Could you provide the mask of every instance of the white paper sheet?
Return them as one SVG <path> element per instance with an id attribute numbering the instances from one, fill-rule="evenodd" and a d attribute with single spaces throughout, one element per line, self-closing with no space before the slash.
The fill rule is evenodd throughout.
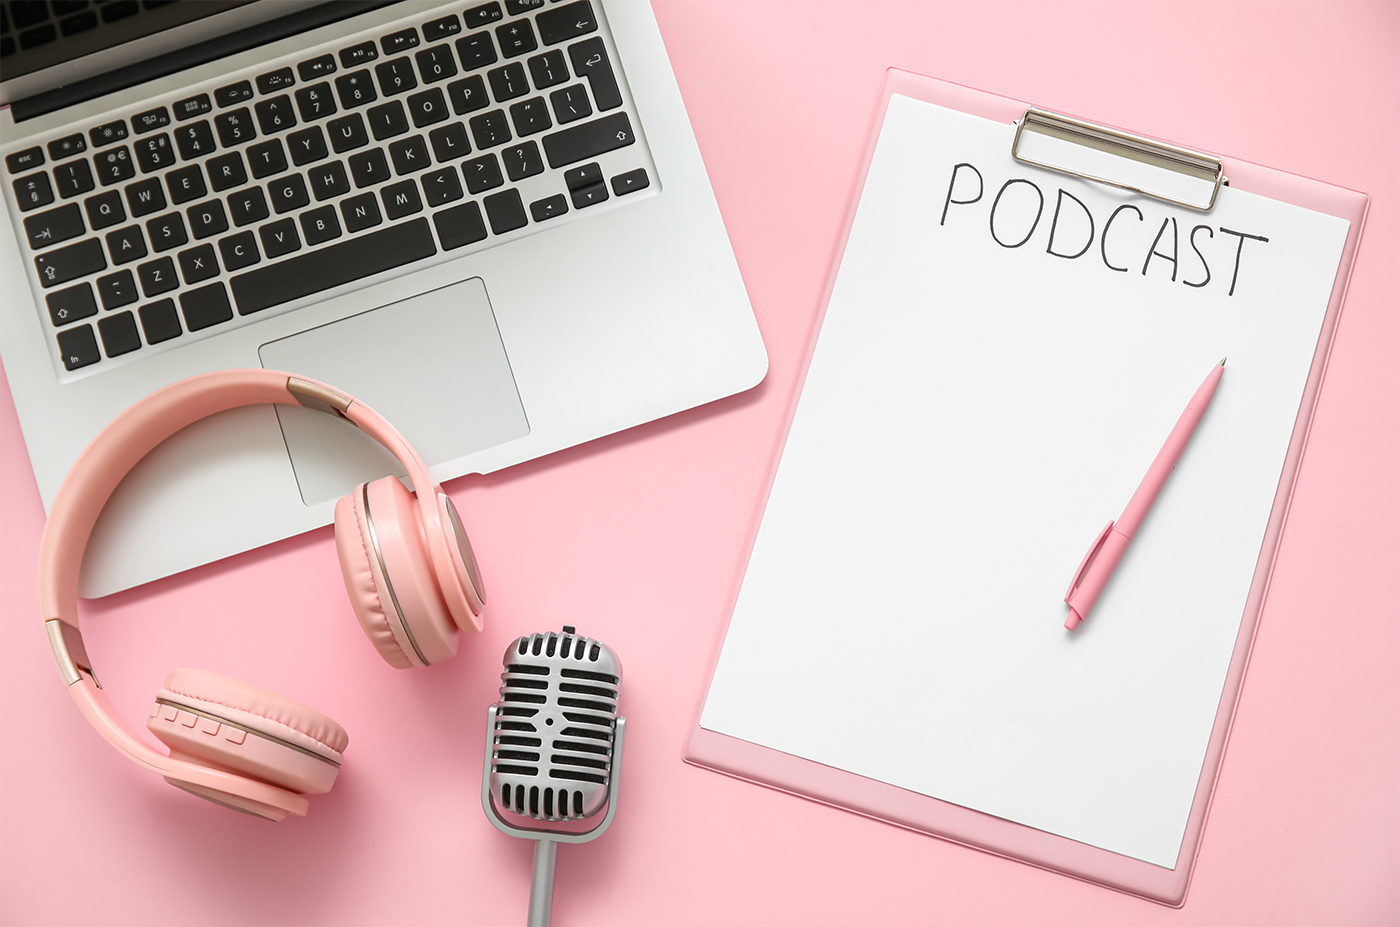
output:
<path id="1" fill-rule="evenodd" d="M 1211 213 L 1197 213 L 1019 164 L 1009 155 L 1013 127 L 896 95 L 892 97 L 811 366 L 703 713 L 702 727 L 1169 868 L 1175 865 L 1240 621 L 1348 228 L 1346 221 L 1226 188 Z M 1122 510 L 1196 388 L 1223 356 L 1230 358 L 1214 403 L 1094 611 L 1078 632 L 1065 632 L 1064 590 L 1096 533 Z"/>

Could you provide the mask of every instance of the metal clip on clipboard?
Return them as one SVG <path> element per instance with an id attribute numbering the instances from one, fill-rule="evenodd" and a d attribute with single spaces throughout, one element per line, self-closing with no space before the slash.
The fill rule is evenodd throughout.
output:
<path id="1" fill-rule="evenodd" d="M 1221 161 L 1213 156 L 1030 107 L 1018 123 L 1011 154 L 1017 161 L 1116 187 L 1176 205 L 1200 211 L 1212 210 L 1221 186 L 1228 184 Z"/>

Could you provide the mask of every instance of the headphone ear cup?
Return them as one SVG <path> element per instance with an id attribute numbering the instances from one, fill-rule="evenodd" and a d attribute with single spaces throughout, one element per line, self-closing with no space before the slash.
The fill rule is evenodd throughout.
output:
<path id="1" fill-rule="evenodd" d="M 147 728 L 171 749 L 172 757 L 232 772 L 299 793 L 318 794 L 330 791 L 339 769 L 349 737 L 341 726 L 316 710 L 270 691 L 220 674 L 195 669 L 177 669 L 168 676 L 147 719 Z M 259 814 L 257 809 L 243 808 L 227 793 L 211 793 L 171 779 L 172 784 L 220 803 Z"/>
<path id="2" fill-rule="evenodd" d="M 395 668 L 430 665 L 457 654 L 459 632 L 451 617 L 432 568 L 416 500 L 396 477 L 385 477 L 360 486 L 336 504 L 336 541 L 346 587 L 361 625 L 380 654 Z"/>

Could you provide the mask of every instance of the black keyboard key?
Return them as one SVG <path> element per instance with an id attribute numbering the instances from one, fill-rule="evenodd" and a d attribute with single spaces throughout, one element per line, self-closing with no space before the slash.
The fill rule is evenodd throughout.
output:
<path id="1" fill-rule="evenodd" d="M 144 257 L 148 252 L 140 227 L 134 225 L 108 233 L 105 237 L 108 252 L 111 256 L 113 264 L 119 266 Z"/>
<path id="2" fill-rule="evenodd" d="M 46 301 L 52 324 L 58 327 L 97 314 L 97 306 L 90 286 L 86 283 L 82 283 L 47 295 Z"/>
<path id="3" fill-rule="evenodd" d="M 242 227 L 266 218 L 270 215 L 262 189 L 258 187 L 253 187 L 233 194 L 228 197 L 229 208 L 235 226 Z"/>
<path id="4" fill-rule="evenodd" d="M 468 122 L 471 129 L 473 139 L 478 150 L 509 142 L 512 139 L 504 111 L 500 110 L 494 110 L 487 113 L 472 117 Z"/>
<path id="5" fill-rule="evenodd" d="M 510 114 L 517 136 L 521 137 L 547 130 L 553 127 L 544 98 L 534 97 L 510 106 Z"/>
<path id="6" fill-rule="evenodd" d="M 225 148 L 255 139 L 257 134 L 254 127 L 252 114 L 248 108 L 244 107 L 232 111 L 221 113 L 214 119 L 220 142 Z"/>
<path id="7" fill-rule="evenodd" d="M 135 318 L 131 312 L 127 311 L 99 320 L 98 326 L 105 352 L 108 357 L 116 357 L 139 349 L 142 345 L 137 329 Z"/>
<path id="8" fill-rule="evenodd" d="M 170 124 L 170 116 L 165 107 L 160 107 L 138 114 L 132 118 L 132 126 L 135 132 L 139 135 L 165 127 Z"/>
<path id="9" fill-rule="evenodd" d="M 154 345 L 178 337 L 183 331 L 179 322 L 173 299 L 168 298 L 140 307 L 138 313 L 147 344 Z"/>
<path id="10" fill-rule="evenodd" d="M 261 75 L 256 78 L 258 90 L 261 94 L 271 94 L 295 85 L 295 79 L 291 67 L 286 67 Z"/>
<path id="11" fill-rule="evenodd" d="M 328 205 L 304 212 L 299 218 L 304 238 L 308 246 L 314 246 L 340 237 L 342 233 L 334 206 Z"/>
<path id="12" fill-rule="evenodd" d="M 198 289 L 182 293 L 179 298 L 187 329 L 192 332 L 201 330 L 231 319 L 233 315 L 223 282 L 218 282 Z"/>
<path id="13" fill-rule="evenodd" d="M 175 142 L 181 158 L 188 161 L 213 153 L 216 149 L 212 128 L 207 119 L 191 124 L 181 126 L 174 131 Z"/>
<path id="14" fill-rule="evenodd" d="M 437 41 L 459 33 L 462 29 L 461 21 L 454 15 L 424 23 L 422 27 L 424 39 L 429 42 Z"/>
<path id="15" fill-rule="evenodd" d="M 240 152 L 235 151 L 209 160 L 206 165 L 211 188 L 216 192 L 234 188 L 247 182 L 247 175 Z"/>
<path id="16" fill-rule="evenodd" d="M 119 191 L 111 190 L 89 198 L 84 203 L 88 218 L 89 224 L 94 231 L 109 227 L 125 221 L 126 216 Z"/>
<path id="17" fill-rule="evenodd" d="M 258 230 L 267 259 L 273 259 L 300 250 L 301 242 L 297 233 L 295 222 L 291 217 L 264 225 Z"/>
<path id="18" fill-rule="evenodd" d="M 492 70 L 487 73 L 493 96 L 497 102 L 502 102 L 522 96 L 529 92 L 529 87 L 523 67 L 518 61 Z"/>
<path id="19" fill-rule="evenodd" d="M 503 184 L 504 180 L 496 157 L 492 153 L 463 163 L 462 172 L 467 189 L 470 194 L 475 195 Z"/>
<path id="20" fill-rule="evenodd" d="M 301 62 L 297 66 L 297 71 L 301 81 L 310 82 L 333 73 L 337 70 L 334 56 L 326 54 L 313 59 Z"/>
<path id="21" fill-rule="evenodd" d="M 132 155 L 124 145 L 119 148 L 113 148 L 92 158 L 97 166 L 97 179 L 102 182 L 102 186 L 108 186 L 132 179 L 136 174 L 136 161 L 132 161 Z"/>
<path id="22" fill-rule="evenodd" d="M 498 60 L 494 45 L 488 32 L 481 32 L 464 37 L 456 41 L 455 45 L 462 68 L 466 71 L 472 71 L 493 64 Z"/>
<path id="23" fill-rule="evenodd" d="M 176 158 L 174 149 L 167 134 L 161 133 L 160 135 L 141 139 L 136 142 L 134 146 L 137 161 L 143 172 L 148 173 L 168 167 L 175 163 Z"/>
<path id="24" fill-rule="evenodd" d="M 423 83 L 429 84 L 452 78 L 459 72 L 450 46 L 443 45 L 428 48 L 416 53 L 415 58 Z"/>
<path id="25" fill-rule="evenodd" d="M 357 188 L 362 188 L 388 180 L 390 176 L 388 163 L 384 153 L 380 148 L 354 154 L 348 159 L 351 174 Z"/>
<path id="26" fill-rule="evenodd" d="M 96 186 L 88 163 L 85 159 L 61 164 L 55 167 L 53 171 L 56 186 L 60 197 L 66 199 L 91 191 Z"/>
<path id="27" fill-rule="evenodd" d="M 511 58 L 534 51 L 538 46 L 534 32 L 529 20 L 525 19 L 507 23 L 496 28 L 495 32 L 503 57 Z"/>
<path id="28" fill-rule="evenodd" d="M 409 50 L 419 45 L 419 39 L 417 31 L 411 27 L 382 37 L 380 43 L 383 52 L 387 56 Z"/>
<path id="29" fill-rule="evenodd" d="M 562 50 L 556 49 L 527 59 L 531 76 L 537 89 L 542 90 L 568 80 L 570 76 L 567 68 Z"/>
<path id="30" fill-rule="evenodd" d="M 318 202 L 349 192 L 350 184 L 343 162 L 336 161 L 311 169 L 307 175 L 313 195 Z"/>
<path id="31" fill-rule="evenodd" d="M 74 244 L 42 253 L 35 258 L 35 265 L 43 287 L 47 289 L 80 277 L 87 276 L 105 269 L 107 265 L 100 242 L 96 239 L 88 239 Z"/>
<path id="32" fill-rule="evenodd" d="M 575 209 L 581 209 L 605 201 L 609 198 L 606 186 L 602 182 L 598 182 L 569 191 Z"/>
<path id="33" fill-rule="evenodd" d="M 138 217 L 158 212 L 166 207 L 166 201 L 161 183 L 159 178 L 149 178 L 140 182 L 128 185 L 125 190 L 130 212 L 133 217 Z"/>
<path id="34" fill-rule="evenodd" d="M 87 143 L 82 133 L 75 133 L 49 143 L 47 147 L 50 158 L 57 161 L 79 154 L 87 150 Z M 20 172 L 12 169 L 12 173 Z"/>
<path id="35" fill-rule="evenodd" d="M 246 315 L 433 256 L 437 250 L 427 220 L 420 218 L 399 225 L 395 225 L 260 268 L 233 278 L 232 286 L 239 313 Z"/>
<path id="36" fill-rule="evenodd" d="M 473 75 L 449 84 L 446 89 L 454 111 L 458 116 L 485 108 L 490 104 L 484 81 L 480 75 Z"/>
<path id="37" fill-rule="evenodd" d="M 174 106 L 174 110 L 177 121 L 182 121 L 212 112 L 212 104 L 208 94 L 201 94 L 178 102 Z"/>
<path id="38" fill-rule="evenodd" d="M 469 202 L 462 205 L 439 211 L 433 215 L 434 223 L 444 250 L 452 250 L 485 239 L 488 234 L 477 202 Z"/>
<path id="39" fill-rule="evenodd" d="M 13 182 L 13 187 L 17 201 L 22 212 L 50 204 L 54 201 L 54 193 L 47 173 L 40 173 L 19 178 Z"/>
<path id="40" fill-rule="evenodd" d="M 204 195 L 208 191 L 204 187 L 204 172 L 200 170 L 198 164 L 190 164 L 189 167 L 182 168 L 165 175 L 165 184 L 171 193 L 171 202 L 176 204 L 187 203 Z"/>
<path id="41" fill-rule="evenodd" d="M 411 178 L 385 187 L 380 191 L 385 213 L 391 221 L 422 211 L 423 206 L 415 183 Z"/>
<path id="42" fill-rule="evenodd" d="M 123 270 L 116 273 L 98 278 L 97 283 L 98 291 L 104 309 L 111 310 L 134 302 L 138 297 L 134 278 L 130 270 Z"/>
<path id="43" fill-rule="evenodd" d="M 408 96 L 407 101 L 409 114 L 414 126 L 420 128 L 446 120 L 449 114 L 445 99 L 440 88 L 433 88 Z"/>
<path id="44" fill-rule="evenodd" d="M 340 118 L 332 120 L 328 125 L 332 149 L 338 154 L 361 147 L 368 144 L 368 136 L 362 117 L 356 112 Z"/>
<path id="45" fill-rule="evenodd" d="M 538 15 L 536 21 L 541 41 L 546 45 L 552 45 L 596 31 L 597 22 L 588 0 L 580 0 L 576 2 L 553 8 Z"/>
<path id="46" fill-rule="evenodd" d="M 365 193 L 347 199 L 341 202 L 340 208 L 347 232 L 356 232 L 379 224 L 383 221 L 379 208 L 377 199 L 373 193 Z"/>
<path id="47" fill-rule="evenodd" d="M 75 204 L 68 204 L 54 209 L 26 217 L 23 223 L 30 248 L 36 251 L 84 234 L 86 230 L 79 207 Z"/>
<path id="48" fill-rule="evenodd" d="M 417 135 L 392 143 L 389 147 L 390 157 L 397 175 L 402 176 L 426 169 L 432 165 L 427 145 L 422 135 Z"/>
<path id="49" fill-rule="evenodd" d="M 219 269 L 212 244 L 206 244 L 181 252 L 178 256 L 181 273 L 186 285 L 193 285 L 218 275 Z"/>
<path id="50" fill-rule="evenodd" d="M 6 166 L 11 174 L 18 174 L 41 166 L 46 162 L 42 148 L 35 146 L 24 150 L 10 154 L 6 156 Z"/>
<path id="51" fill-rule="evenodd" d="M 246 152 L 249 168 L 254 178 L 258 179 L 286 171 L 288 166 L 286 156 L 281 141 L 275 138 L 249 147 Z"/>
<path id="52" fill-rule="evenodd" d="M 603 178 L 601 168 L 597 161 L 565 171 L 564 176 L 566 187 L 571 191 L 601 182 Z"/>
<path id="53" fill-rule="evenodd" d="M 512 187 L 500 192 L 484 197 L 483 202 L 492 232 L 498 235 L 523 227 L 527 224 L 526 215 L 519 192 Z"/>
<path id="54" fill-rule="evenodd" d="M 197 241 L 228 231 L 229 224 L 223 203 L 217 198 L 188 208 L 186 212 L 191 232 Z"/>
<path id="55" fill-rule="evenodd" d="M 639 168 L 613 177 L 610 182 L 614 194 L 620 197 L 624 195 L 644 189 L 649 186 L 649 179 L 645 168 Z"/>
<path id="56" fill-rule="evenodd" d="M 544 8 L 544 0 L 505 0 L 506 13 L 511 16 L 520 15 L 534 10 L 538 10 Z"/>
<path id="57" fill-rule="evenodd" d="M 288 135 L 287 144 L 291 155 L 292 163 L 297 166 L 313 163 L 328 156 L 328 152 L 324 136 L 319 126 L 312 126 Z"/>
<path id="58" fill-rule="evenodd" d="M 626 112 L 619 112 L 593 121 L 576 125 L 553 134 L 544 136 L 543 140 L 546 157 L 551 168 L 556 168 L 582 160 L 594 158 L 603 153 L 633 144 L 635 137 Z"/>
<path id="59" fill-rule="evenodd" d="M 229 106 L 252 99 L 253 93 L 251 82 L 247 81 L 240 82 L 217 89 L 214 93 L 215 100 L 221 108 Z"/>
<path id="60" fill-rule="evenodd" d="M 567 201 L 563 194 L 558 194 L 530 204 L 530 211 L 534 221 L 539 222 L 564 214 L 568 211 Z"/>
<path id="61" fill-rule="evenodd" d="M 336 79 L 335 84 L 342 108 L 349 109 L 370 103 L 376 100 L 377 96 L 369 70 L 365 69 L 346 74 Z"/>
<path id="62" fill-rule="evenodd" d="M 403 58 L 386 61 L 375 66 L 374 70 L 378 79 L 380 90 L 384 96 L 391 96 L 409 91 L 416 88 L 418 84 L 410 59 Z"/>
<path id="63" fill-rule="evenodd" d="M 89 133 L 89 138 L 94 148 L 102 147 L 120 141 L 128 136 L 127 124 L 121 119 L 92 129 Z"/>
<path id="64" fill-rule="evenodd" d="M 259 101 L 254 106 L 260 129 L 264 135 L 270 135 L 280 131 L 294 127 L 297 123 L 292 100 L 289 95 L 284 94 L 273 98 Z"/>
<path id="65" fill-rule="evenodd" d="M 379 54 L 374 41 L 366 41 L 341 50 L 339 54 L 341 65 L 348 69 L 377 59 Z"/>
<path id="66" fill-rule="evenodd" d="M 464 194 L 455 169 L 449 167 L 428 173 L 421 177 L 425 200 L 429 207 L 434 208 L 462 198 Z"/>
<path id="67" fill-rule="evenodd" d="M 376 140 L 381 140 L 405 133 L 410 127 L 402 105 L 399 101 L 392 100 L 366 111 L 369 127 Z"/>
<path id="68" fill-rule="evenodd" d="M 564 126 L 594 114 L 594 109 L 588 101 L 588 92 L 582 84 L 571 84 L 561 90 L 557 90 L 549 95 L 549 101 L 554 109 L 554 118 L 559 119 L 559 125 Z"/>
<path id="69" fill-rule="evenodd" d="M 309 197 L 303 177 L 299 174 L 293 174 L 284 178 L 280 178 L 268 184 L 268 194 L 272 202 L 274 210 L 277 214 L 283 214 L 309 204 Z"/>
<path id="70" fill-rule="evenodd" d="M 465 127 L 460 123 L 455 122 L 434 130 L 428 134 L 434 157 L 439 163 L 445 163 L 467 155 L 471 152 Z"/>
<path id="71" fill-rule="evenodd" d="M 512 145 L 501 151 L 501 159 L 505 167 L 506 173 L 510 180 L 517 181 L 543 172 L 544 168 L 538 147 L 534 141 L 529 141 L 522 144 Z"/>
<path id="72" fill-rule="evenodd" d="M 136 276 L 141 282 L 141 292 L 148 298 L 170 291 L 179 286 L 179 280 L 175 280 L 175 261 L 168 258 L 161 258 L 142 265 L 136 269 Z"/>
<path id="73" fill-rule="evenodd" d="M 337 110 L 329 82 L 322 82 L 311 86 L 302 88 L 297 91 L 295 96 L 299 113 L 303 122 L 310 122 L 333 115 Z"/>
<path id="74" fill-rule="evenodd" d="M 57 337 L 62 358 L 66 369 L 70 371 L 95 363 L 101 358 L 93 331 L 89 325 L 84 325 L 59 333 Z"/>
<path id="75" fill-rule="evenodd" d="M 157 253 L 181 246 L 188 242 L 188 237 L 182 216 L 177 212 L 146 221 L 146 230 L 150 240 L 152 250 Z"/>
<path id="76" fill-rule="evenodd" d="M 570 46 L 568 50 L 575 74 L 588 80 L 599 111 L 605 111 L 622 105 L 621 94 L 601 37 L 595 37 Z"/>
<path id="77" fill-rule="evenodd" d="M 468 28 L 475 28 L 499 21 L 504 17 L 500 4 L 496 2 L 491 2 L 468 9 L 464 12 L 463 17 Z"/>
<path id="78" fill-rule="evenodd" d="M 256 264 L 261 258 L 255 242 L 253 231 L 245 231 L 219 240 L 219 251 L 225 268 L 231 272 Z"/>

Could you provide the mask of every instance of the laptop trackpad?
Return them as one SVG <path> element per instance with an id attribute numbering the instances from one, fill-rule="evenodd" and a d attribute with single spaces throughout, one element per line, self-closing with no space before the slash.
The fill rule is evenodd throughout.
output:
<path id="1" fill-rule="evenodd" d="M 353 395 L 389 420 L 415 448 L 430 467 L 527 435 L 529 427 L 482 279 L 474 278 L 262 345 L 258 350 L 262 366 L 312 377 Z M 356 484 L 391 473 L 404 474 L 394 458 L 347 422 L 298 406 L 277 405 L 276 409 L 303 501 L 310 506 L 348 494 Z"/>

